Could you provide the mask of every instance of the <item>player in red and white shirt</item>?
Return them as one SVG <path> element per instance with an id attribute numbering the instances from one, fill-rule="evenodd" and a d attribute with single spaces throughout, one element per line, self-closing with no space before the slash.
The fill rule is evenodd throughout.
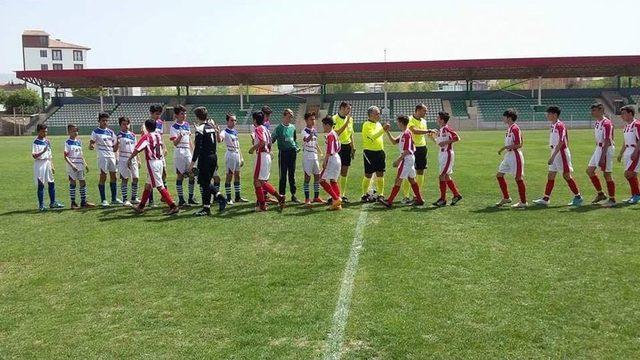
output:
<path id="1" fill-rule="evenodd" d="M 326 116 L 322 121 L 324 133 L 327 133 L 326 140 L 326 147 L 325 156 L 320 177 L 320 184 L 325 191 L 329 194 L 332 200 L 330 205 L 329 210 L 342 210 L 342 201 L 340 188 L 337 181 L 340 176 L 342 165 L 340 155 L 341 145 L 338 134 L 333 128 L 335 124 L 332 116 Z"/>
<path id="2" fill-rule="evenodd" d="M 451 205 L 456 205 L 462 198 L 453 179 L 451 177 L 453 171 L 455 156 L 452 144 L 460 140 L 458 134 L 447 124 L 451 116 L 446 112 L 438 112 L 437 123 L 440 128 L 436 136 L 436 144 L 440 147 L 439 156 L 439 163 L 440 173 L 439 178 L 440 198 L 432 205 L 440 207 L 446 205 L 446 192 L 448 186 L 453 194 Z"/>
<path id="3" fill-rule="evenodd" d="M 567 183 L 574 196 L 573 200 L 567 205 L 572 206 L 581 206 L 583 199 L 577 185 L 572 176 L 573 169 L 571 159 L 571 154 L 568 147 L 568 137 L 567 130 L 563 122 L 559 120 L 561 109 L 556 106 L 549 106 L 546 111 L 546 118 L 551 123 L 551 127 L 549 141 L 549 146 L 551 150 L 551 155 L 548 161 L 548 177 L 543 198 L 532 201 L 538 205 L 548 206 L 555 182 L 555 178 L 558 172 L 562 172 L 563 177 Z"/>
<path id="4" fill-rule="evenodd" d="M 156 125 L 155 132 L 159 134 L 162 138 L 164 131 L 164 122 L 161 117 L 163 110 L 163 105 L 150 105 L 149 111 L 150 115 L 150 119 L 154 121 Z M 165 147 L 163 155 L 163 161 L 162 182 L 164 187 L 167 188 L 166 177 L 167 176 L 166 169 L 166 162 L 167 150 Z M 154 206 L 154 199 L 152 191 L 149 200 L 149 206 Z M 142 130 L 143 134 L 147 132 L 147 131 L 143 123 Z"/>
<path id="5" fill-rule="evenodd" d="M 618 162 L 624 160 L 625 168 L 625 177 L 629 183 L 631 191 L 631 197 L 624 201 L 629 204 L 637 204 L 640 200 L 640 185 L 637 177 L 640 167 L 639 155 L 640 143 L 640 120 L 634 119 L 635 113 L 635 109 L 631 106 L 625 106 L 621 108 L 621 117 L 626 124 L 623 134 L 624 136 L 624 144 L 618 156 Z"/>
<path id="6" fill-rule="evenodd" d="M 502 199 L 496 204 L 497 208 L 512 202 L 504 175 L 508 173 L 513 175 L 516 181 L 519 194 L 520 201 L 511 207 L 521 209 L 527 207 L 526 192 L 526 186 L 524 180 L 524 159 L 521 150 L 523 143 L 523 139 L 521 131 L 519 127 L 516 123 L 518 115 L 515 109 L 507 109 L 503 114 L 502 120 L 507 126 L 504 142 L 504 146 L 497 151 L 500 156 L 506 150 L 504 158 L 500 164 L 496 176 L 502 195 Z"/>
<path id="7" fill-rule="evenodd" d="M 304 203 L 309 206 L 313 203 L 326 203 L 319 196 L 320 182 L 319 184 L 321 171 L 318 160 L 322 153 L 321 152 L 317 141 L 318 135 L 315 126 L 316 114 L 312 112 L 310 113 L 305 113 L 304 118 L 306 126 L 301 132 L 301 136 L 303 140 L 303 144 L 302 148 L 303 156 L 302 163 L 303 161 L 304 181 L 303 188 L 305 196 L 305 200 Z M 310 193 L 310 187 L 309 185 L 312 175 L 314 180 L 314 193 L 313 200 L 311 200 Z"/>
<path id="8" fill-rule="evenodd" d="M 136 142 L 136 135 L 130 129 L 130 119 L 126 117 L 121 117 L 118 119 L 120 130 L 117 135 L 117 141 L 115 147 L 118 152 L 118 160 L 117 164 L 121 182 L 121 193 L 124 206 L 130 206 L 134 204 L 140 204 L 137 198 L 139 174 L 139 160 L 137 156 L 129 165 L 128 159 L 134 149 Z M 128 184 L 130 178 L 131 180 L 131 201 L 128 200 Z"/>
<path id="9" fill-rule="evenodd" d="M 190 125 L 186 120 L 186 115 L 187 109 L 182 105 L 175 105 L 174 110 L 175 122 L 170 128 L 170 140 L 174 146 L 174 165 L 176 172 L 176 188 L 179 200 L 178 206 L 189 206 L 198 204 L 194 198 L 195 178 L 194 173 L 190 169 L 193 145 L 191 139 L 191 129 Z M 184 200 L 183 185 L 184 177 L 188 177 L 188 201 Z"/>
<path id="10" fill-rule="evenodd" d="M 406 115 L 401 115 L 397 117 L 397 123 L 399 128 L 402 132 L 400 136 L 394 138 L 390 132 L 390 124 L 385 124 L 384 129 L 392 143 L 397 144 L 401 155 L 392 164 L 398 168 L 394 185 L 390 195 L 386 200 L 379 198 L 379 202 L 388 208 L 392 206 L 393 202 L 399 191 L 404 180 L 407 180 L 414 192 L 415 200 L 412 204 L 418 206 L 425 204 L 420 192 L 419 185 L 415 179 L 417 174 L 415 167 L 415 154 L 416 148 L 413 141 L 412 131 L 408 129 L 409 119 Z"/>
<path id="11" fill-rule="evenodd" d="M 257 204 L 256 211 L 267 211 L 265 195 L 265 191 L 277 198 L 280 208 L 283 209 L 285 205 L 285 196 L 278 193 L 272 185 L 268 181 L 270 176 L 271 160 L 271 138 L 269 130 L 263 125 L 265 117 L 263 112 L 254 112 L 252 116 L 255 129 L 255 134 L 253 142 L 253 146 L 249 149 L 249 154 L 257 153 L 254 174 L 254 185 L 257 198 Z"/>
<path id="12" fill-rule="evenodd" d="M 173 201 L 168 191 L 164 186 L 162 182 L 162 173 L 164 165 L 163 161 L 165 150 L 161 135 L 155 131 L 156 124 L 154 120 L 150 119 L 145 121 L 145 127 L 146 131 L 135 146 L 134 150 L 127 160 L 131 164 L 138 153 L 144 152 L 147 171 L 147 179 L 140 203 L 140 204 L 133 209 L 138 213 L 142 213 L 154 187 L 160 192 L 162 198 L 170 207 L 166 214 L 170 215 L 179 213 L 179 208 Z"/>
<path id="13" fill-rule="evenodd" d="M 601 103 L 596 103 L 591 106 L 591 116 L 595 119 L 594 130 L 596 146 L 595 150 L 590 160 L 586 171 L 594 187 L 598 193 L 591 204 L 598 204 L 607 198 L 604 193 L 599 179 L 596 170 L 600 169 L 603 173 L 606 182 L 609 200 L 601 205 L 607 207 L 613 207 L 616 205 L 615 196 L 615 184 L 612 177 L 613 163 L 615 153 L 614 138 L 614 131 L 613 122 L 604 115 L 604 107 Z"/>

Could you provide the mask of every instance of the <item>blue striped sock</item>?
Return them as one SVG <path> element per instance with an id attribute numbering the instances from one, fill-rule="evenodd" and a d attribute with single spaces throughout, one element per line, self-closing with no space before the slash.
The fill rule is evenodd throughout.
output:
<path id="1" fill-rule="evenodd" d="M 86 202 L 86 196 L 87 188 L 85 184 L 84 186 L 80 186 L 79 193 L 80 191 L 81 204 L 87 203 Z"/>
<path id="2" fill-rule="evenodd" d="M 183 187 L 183 181 L 181 180 L 176 180 L 176 188 L 179 200 L 182 201 L 184 201 Z"/>
<path id="3" fill-rule="evenodd" d="M 70 199 L 72 203 L 75 203 L 76 201 L 76 184 L 74 183 L 70 183 L 69 186 Z"/>
<path id="4" fill-rule="evenodd" d="M 314 198 L 319 198 L 320 194 L 320 185 L 318 181 L 317 181 L 315 182 L 314 183 Z"/>
<path id="5" fill-rule="evenodd" d="M 231 183 L 225 183 L 225 191 L 227 199 L 227 200 L 231 200 Z"/>
<path id="6" fill-rule="evenodd" d="M 117 182 L 110 182 L 110 183 L 111 201 L 114 202 L 116 201 L 117 195 Z"/>
<path id="7" fill-rule="evenodd" d="M 137 198 L 138 187 L 138 183 L 136 182 L 132 182 L 131 189 L 131 198 L 132 200 L 136 200 Z"/>
<path id="8" fill-rule="evenodd" d="M 194 195 L 195 181 L 195 179 L 190 179 L 188 183 L 188 189 L 189 199 L 193 199 Z"/>
<path id="9" fill-rule="evenodd" d="M 309 198 L 310 193 L 309 190 L 309 184 L 308 182 L 304 182 L 303 185 L 303 189 L 305 197 L 305 200 L 308 200 Z"/>
<path id="10" fill-rule="evenodd" d="M 105 185 L 104 184 L 100 184 L 98 185 L 100 197 L 102 202 L 104 202 L 106 199 Z"/>
<path id="11" fill-rule="evenodd" d="M 127 182 L 123 181 L 121 183 L 121 187 L 122 201 L 125 202 L 127 201 L 128 193 L 128 186 Z"/>
<path id="12" fill-rule="evenodd" d="M 241 183 L 239 182 L 234 182 L 234 186 L 235 194 L 236 198 L 240 198 L 241 196 Z"/>

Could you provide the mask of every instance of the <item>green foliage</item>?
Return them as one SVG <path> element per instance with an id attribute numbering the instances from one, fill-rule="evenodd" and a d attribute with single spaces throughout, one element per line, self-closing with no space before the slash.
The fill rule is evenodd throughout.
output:
<path id="1" fill-rule="evenodd" d="M 74 97 L 99 97 L 101 92 L 101 88 L 72 88 L 72 93 Z M 102 91 L 103 95 L 106 95 L 106 91 L 103 89 Z"/>
<path id="2" fill-rule="evenodd" d="M 344 83 L 342 84 L 327 84 L 326 89 L 327 93 L 346 93 L 365 92 L 365 84 L 361 83 Z"/>
<path id="3" fill-rule="evenodd" d="M 0 90 L 0 104 L 4 104 L 4 103 L 6 100 L 7 95 L 6 91 L 5 91 L 1 89 Z"/>
<path id="4" fill-rule="evenodd" d="M 31 89 L 22 89 L 9 93 L 4 100 L 4 104 L 7 112 L 12 112 L 15 107 L 16 110 L 22 107 L 30 111 L 34 108 L 40 105 L 40 98 L 39 94 L 35 91 Z"/>

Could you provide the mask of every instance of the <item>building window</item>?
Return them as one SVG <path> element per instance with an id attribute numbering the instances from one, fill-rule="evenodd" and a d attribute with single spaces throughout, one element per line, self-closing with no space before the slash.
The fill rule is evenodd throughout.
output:
<path id="1" fill-rule="evenodd" d="M 60 91 L 56 92 L 55 96 L 59 98 L 61 97 L 65 97 L 66 93 L 63 91 Z"/>
<path id="2" fill-rule="evenodd" d="M 53 64 L 53 70 L 63 70 L 63 65 L 61 64 Z"/>
<path id="3" fill-rule="evenodd" d="M 48 64 L 41 64 L 41 70 L 48 70 Z"/>
<path id="4" fill-rule="evenodd" d="M 52 59 L 55 60 L 62 60 L 62 50 L 52 50 Z"/>
<path id="5" fill-rule="evenodd" d="M 43 58 L 47 58 L 47 50 L 40 50 L 40 57 Z"/>
<path id="6" fill-rule="evenodd" d="M 79 70 L 83 69 L 83 64 L 74 64 L 74 68 L 75 70 Z"/>
<path id="7" fill-rule="evenodd" d="M 74 50 L 73 53 L 73 60 L 76 61 L 83 61 L 83 55 L 82 51 L 76 50 Z"/>
<path id="8" fill-rule="evenodd" d="M 41 36 L 40 38 L 39 36 L 40 45 L 44 47 L 47 47 L 48 45 L 48 37 L 46 36 Z"/>

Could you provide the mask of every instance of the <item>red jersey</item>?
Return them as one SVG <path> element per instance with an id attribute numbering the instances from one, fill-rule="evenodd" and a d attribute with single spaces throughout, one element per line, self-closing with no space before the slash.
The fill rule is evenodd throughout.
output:
<path id="1" fill-rule="evenodd" d="M 326 156 L 330 156 L 338 154 L 341 148 L 341 144 L 338 140 L 338 136 L 336 132 L 333 130 L 329 132 L 326 138 L 326 146 L 327 144 L 326 152 Z"/>
<path id="2" fill-rule="evenodd" d="M 257 148 L 257 153 L 270 153 L 271 147 L 272 142 L 270 132 L 263 124 L 255 128 L 254 145 L 258 145 L 261 140 L 266 144 Z"/>
<path id="3" fill-rule="evenodd" d="M 156 132 L 148 133 L 143 135 L 135 146 L 136 151 L 144 151 L 147 160 L 163 160 L 163 149 L 162 136 Z"/>

